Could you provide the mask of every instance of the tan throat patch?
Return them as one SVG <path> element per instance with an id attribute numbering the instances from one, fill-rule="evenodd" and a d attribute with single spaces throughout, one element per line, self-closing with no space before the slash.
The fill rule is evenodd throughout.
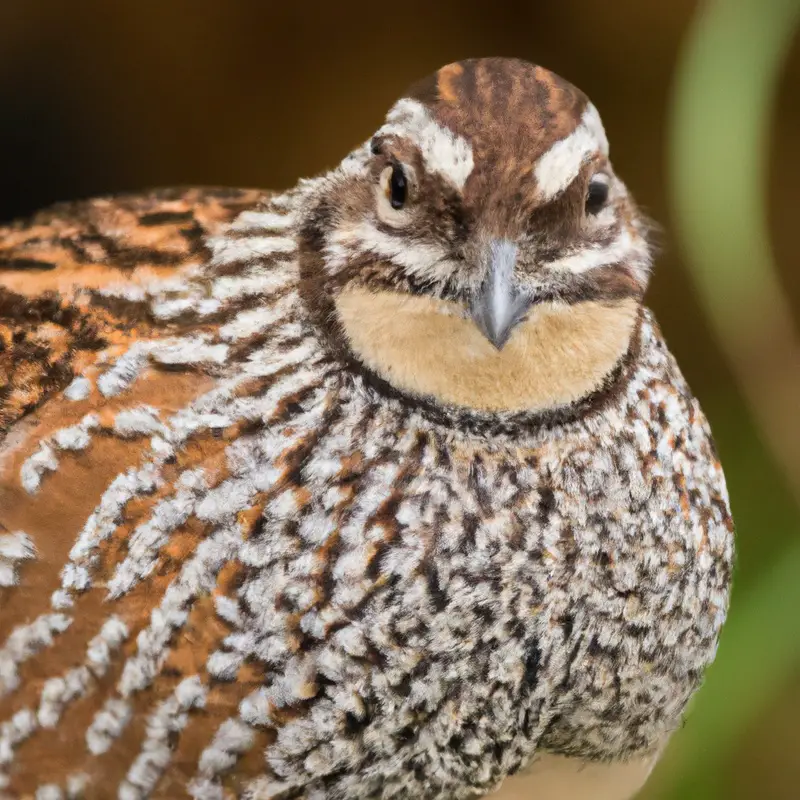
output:
<path id="1" fill-rule="evenodd" d="M 430 397 L 449 404 L 489 411 L 541 411 L 566 405 L 595 391 L 627 351 L 638 313 L 638 303 L 633 297 L 611 302 L 588 301 L 567 306 L 547 302 L 533 307 L 526 320 L 515 329 L 505 347 L 498 352 L 455 303 L 387 291 L 373 292 L 360 288 L 345 289 L 336 300 L 338 316 L 351 349 L 367 367 L 398 389 Z"/>

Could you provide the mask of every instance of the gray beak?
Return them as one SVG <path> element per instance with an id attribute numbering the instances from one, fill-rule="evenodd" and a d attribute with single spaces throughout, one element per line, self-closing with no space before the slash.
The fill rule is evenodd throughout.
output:
<path id="1" fill-rule="evenodd" d="M 515 327 L 523 318 L 533 301 L 533 296 L 519 288 L 516 282 L 514 272 L 517 256 L 517 245 L 505 239 L 495 239 L 490 242 L 487 251 L 488 268 L 484 282 L 473 297 L 469 307 L 473 321 L 488 340 L 499 350 L 503 348 Z"/>

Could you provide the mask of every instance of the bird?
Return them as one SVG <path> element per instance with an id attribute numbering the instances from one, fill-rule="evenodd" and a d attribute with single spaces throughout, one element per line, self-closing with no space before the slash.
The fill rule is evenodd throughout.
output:
<path id="1" fill-rule="evenodd" d="M 600 113 L 582 91 L 543 67 L 509 57 L 456 61 L 412 85 L 373 134 L 333 168 L 284 191 L 214 188 L 168 189 L 61 204 L 0 230 L 0 797 L 46 800 L 167 798 L 307 800 L 385 798 L 621 799 L 639 791 L 714 659 L 729 600 L 735 540 L 725 479 L 709 426 L 644 299 L 654 259 L 650 224 L 614 170 Z"/>

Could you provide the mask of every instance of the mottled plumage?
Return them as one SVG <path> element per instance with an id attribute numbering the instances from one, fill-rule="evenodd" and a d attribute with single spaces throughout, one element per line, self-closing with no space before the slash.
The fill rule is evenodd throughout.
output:
<path id="1" fill-rule="evenodd" d="M 14 797 L 373 798 L 467 798 L 481 796 L 546 752 L 611 763 L 654 754 L 677 725 L 714 652 L 727 607 L 733 544 L 725 483 L 705 419 L 642 301 L 650 266 L 645 224 L 610 166 L 598 114 L 578 90 L 539 67 L 497 58 L 450 65 L 409 92 L 376 135 L 330 172 L 280 195 L 197 189 L 61 207 L 0 231 L 0 600 L 0 791 Z M 586 204 L 587 191 L 599 181 L 609 188 L 599 210 Z M 402 168 L 408 194 L 401 199 L 394 170 Z M 488 341 L 499 319 L 508 341 Z"/>

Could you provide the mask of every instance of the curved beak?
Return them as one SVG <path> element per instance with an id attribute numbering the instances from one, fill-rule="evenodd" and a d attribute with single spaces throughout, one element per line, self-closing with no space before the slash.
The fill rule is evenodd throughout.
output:
<path id="1" fill-rule="evenodd" d="M 517 324 L 521 322 L 534 300 L 532 294 L 519 288 L 515 278 L 515 267 L 517 256 L 517 245 L 507 239 L 494 239 L 488 245 L 486 258 L 488 266 L 484 281 L 471 300 L 469 309 L 472 318 L 476 325 L 488 340 L 499 350 L 503 348 Z"/>

